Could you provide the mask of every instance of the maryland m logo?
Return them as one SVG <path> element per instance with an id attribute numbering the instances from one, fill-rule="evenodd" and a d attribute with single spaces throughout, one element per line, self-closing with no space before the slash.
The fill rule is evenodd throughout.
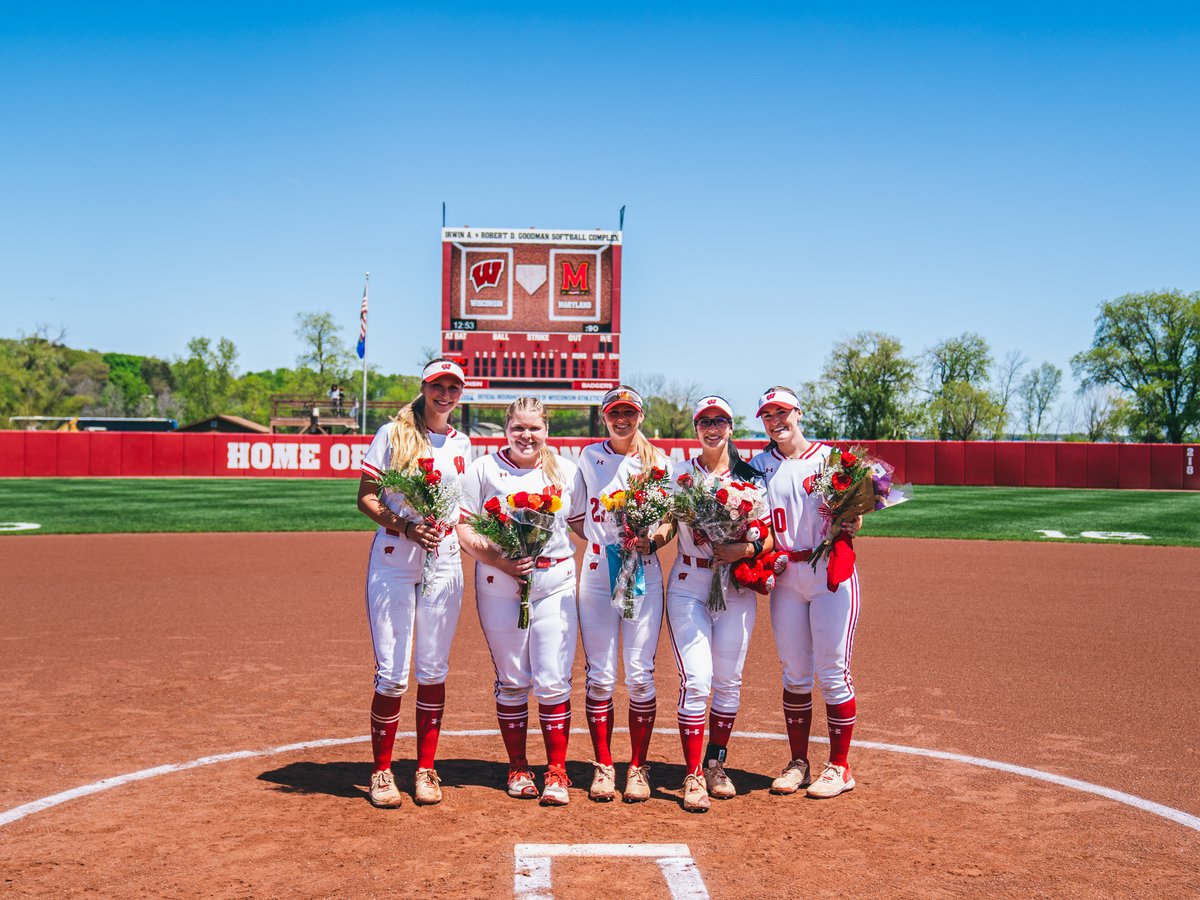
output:
<path id="1" fill-rule="evenodd" d="M 582 260 L 577 267 L 573 267 L 569 261 L 562 261 L 561 266 L 562 276 L 560 288 L 560 294 L 583 294 L 590 293 L 588 278 L 590 263 Z"/>
<path id="2" fill-rule="evenodd" d="M 470 269 L 470 277 L 475 290 L 479 290 L 485 287 L 495 287 L 499 285 L 504 267 L 504 259 L 488 259 L 474 264 Z"/>

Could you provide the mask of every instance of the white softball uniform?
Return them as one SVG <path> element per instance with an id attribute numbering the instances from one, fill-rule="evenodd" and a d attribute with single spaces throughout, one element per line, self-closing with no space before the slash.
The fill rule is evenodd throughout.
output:
<path id="1" fill-rule="evenodd" d="M 575 601 L 575 562 L 567 518 L 582 514 L 584 497 L 575 491 L 577 470 L 573 462 L 561 457 L 556 460 L 560 474 L 563 508 L 555 517 L 552 535 L 538 558 L 533 575 L 529 629 L 518 628 L 520 583 L 501 570 L 481 561 L 476 561 L 476 595 L 478 612 L 496 671 L 495 696 L 502 705 L 519 705 L 526 702 L 531 691 L 540 703 L 549 704 L 569 701 L 579 618 Z M 531 469 L 518 468 L 503 449 L 470 463 L 465 477 L 463 507 L 466 513 L 481 513 L 489 500 L 499 497 L 504 508 L 507 495 L 520 492 L 540 492 L 551 484 L 541 466 Z"/>
<path id="2" fill-rule="evenodd" d="M 407 690 L 410 668 L 415 664 L 415 676 L 418 684 L 442 684 L 447 676 L 450 647 L 461 611 L 463 579 L 458 538 L 453 532 L 441 541 L 433 582 L 422 595 L 420 588 L 425 555 L 423 547 L 398 532 L 381 526 L 375 534 L 370 553 L 366 590 L 366 609 L 375 654 L 375 692 L 389 696 L 400 696 Z M 469 438 L 452 429 L 445 435 L 428 432 L 435 467 L 446 481 L 461 478 L 471 454 Z M 376 479 L 391 465 L 390 432 L 396 425 L 390 421 L 378 430 L 363 459 L 360 472 Z M 421 521 L 421 517 L 406 506 L 400 493 L 385 491 L 382 500 L 389 509 L 408 521 Z"/>
<path id="3" fill-rule="evenodd" d="M 715 617 L 708 607 L 708 593 L 715 570 L 711 568 L 712 550 L 707 540 L 697 545 L 694 530 L 685 523 L 678 523 L 678 554 L 666 585 L 666 616 L 669 633 L 680 678 L 679 712 L 688 719 L 704 715 L 711 694 L 713 708 L 729 715 L 739 711 L 743 668 L 757 612 L 757 594 L 748 589 L 739 592 L 731 585 L 725 594 L 726 609 Z M 676 465 L 672 472 L 672 485 L 677 486 L 676 479 L 686 471 L 698 479 L 707 475 L 696 457 Z"/>
<path id="4" fill-rule="evenodd" d="M 811 693 L 815 675 L 827 703 L 840 704 L 855 696 L 850 666 L 860 603 L 857 571 L 831 594 L 826 584 L 826 561 L 819 563 L 815 571 L 806 561 L 793 560 L 778 579 L 770 598 L 772 629 L 782 665 L 784 688 L 795 693 Z M 750 463 L 764 473 L 777 549 L 795 551 L 812 550 L 823 538 L 830 513 L 821 496 L 812 492 L 812 482 L 824 466 L 833 448 L 820 442 L 812 442 L 800 459 L 785 459 L 776 449 L 759 453 Z"/>
<path id="5" fill-rule="evenodd" d="M 612 590 L 605 546 L 619 541 L 620 529 L 601 503 L 600 496 L 627 486 L 629 477 L 642 471 L 639 456 L 619 454 L 606 440 L 586 446 L 580 454 L 576 490 L 586 501 L 586 508 L 571 519 L 582 519 L 587 543 L 579 587 L 579 622 L 586 659 L 586 695 L 591 702 L 611 699 L 616 686 L 618 639 L 622 637 L 626 687 L 632 701 L 647 701 L 656 697 L 653 678 L 657 645 L 663 616 L 663 576 L 657 557 L 653 554 L 643 557 L 646 594 L 634 619 L 625 619 L 612 605 Z M 669 470 L 670 464 L 665 458 L 661 465 Z"/>

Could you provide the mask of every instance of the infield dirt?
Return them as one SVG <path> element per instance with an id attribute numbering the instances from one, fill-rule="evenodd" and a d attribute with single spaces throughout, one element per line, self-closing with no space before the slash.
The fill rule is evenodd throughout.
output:
<path id="1" fill-rule="evenodd" d="M 857 791 L 826 803 L 770 796 L 766 787 L 787 758 L 786 741 L 739 737 L 738 731 L 782 733 L 779 670 L 763 601 L 746 670 L 742 709 L 730 748 L 730 772 L 743 795 L 699 817 L 683 814 L 678 802 L 682 770 L 673 716 L 678 684 L 664 628 L 658 659 L 659 727 L 650 750 L 655 797 L 643 805 L 588 803 L 587 735 L 572 736 L 571 804 L 549 810 L 505 797 L 499 737 L 443 737 L 440 757 L 446 799 L 439 807 L 376 811 L 365 800 L 370 748 L 364 743 L 243 759 L 148 779 L 55 806 L 0 828 L 0 883 L 11 896 L 511 896 L 514 843 L 672 842 L 688 844 L 713 897 L 872 896 L 1193 896 L 1200 892 L 1200 832 L 1141 810 L 1076 790 L 958 763 L 859 748 L 852 754 Z M 372 660 L 361 596 L 369 533 L 24 537 L 0 540 L 0 760 L 0 811 L 106 777 L 215 754 L 366 734 Z M 992 759 L 1081 779 L 1200 816 L 1200 700 L 1195 689 L 1195 647 L 1200 645 L 1200 550 L 1159 547 L 1047 545 L 865 538 L 859 543 L 863 601 L 853 664 L 860 708 L 856 738 Z M 469 586 L 447 689 L 446 730 L 495 729 L 491 669 Z M 650 861 L 568 860 L 553 864 L 555 897 L 666 896 L 666 886 Z M 412 738 L 398 741 L 396 770 L 402 790 L 411 790 Z M 582 728 L 582 653 L 577 656 L 574 726 Z M 539 736 L 531 729 L 531 758 L 541 759 Z M 400 727 L 413 728 L 411 694 Z M 617 734 L 614 747 L 624 757 L 627 735 Z"/>

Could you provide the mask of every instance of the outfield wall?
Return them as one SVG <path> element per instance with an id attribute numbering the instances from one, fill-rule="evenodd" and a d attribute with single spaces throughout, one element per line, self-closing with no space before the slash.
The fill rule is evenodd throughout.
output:
<path id="1" fill-rule="evenodd" d="M 349 436 L 248 435 L 192 433 L 70 432 L 0 431 L 0 477 L 357 477 L 358 465 L 370 440 Z M 1200 490 L 1197 445 L 1028 442 L 859 441 L 896 467 L 896 481 L 926 484 Z M 695 454 L 697 441 L 656 441 L 678 461 Z M 591 439 L 567 438 L 551 440 L 567 456 L 576 456 Z M 496 439 L 474 438 L 475 454 L 494 451 L 502 443 Z M 739 446 L 747 453 L 761 449 L 762 442 L 744 441 Z"/>

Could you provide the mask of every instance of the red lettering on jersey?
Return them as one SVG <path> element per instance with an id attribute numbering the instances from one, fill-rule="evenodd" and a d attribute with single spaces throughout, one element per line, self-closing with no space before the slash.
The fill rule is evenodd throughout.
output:
<path id="1" fill-rule="evenodd" d="M 501 259 L 489 259 L 474 264 L 470 270 L 470 277 L 476 291 L 484 287 L 494 287 L 499 285 L 505 261 Z"/>
<path id="2" fill-rule="evenodd" d="M 577 294 L 590 293 L 588 282 L 589 262 L 581 261 L 577 267 L 572 267 L 570 261 L 562 261 L 562 278 L 560 293 L 565 294 Z"/>
<path id="3" fill-rule="evenodd" d="M 454 464 L 457 474 L 465 474 L 465 459 L 461 456 L 456 456 L 454 459 Z"/>
<path id="4" fill-rule="evenodd" d="M 772 510 L 772 522 L 774 529 L 778 534 L 787 530 L 787 523 L 785 510 L 782 508 L 776 508 Z"/>
<path id="5" fill-rule="evenodd" d="M 394 550 L 394 546 L 385 546 L 384 551 L 385 555 L 392 554 Z"/>
<path id="6" fill-rule="evenodd" d="M 597 570 L 598 568 L 598 562 L 591 562 L 590 565 L 590 569 L 593 570 Z"/>
<path id="7" fill-rule="evenodd" d="M 494 576 L 488 574 L 487 579 L 487 583 L 490 583 L 488 584 L 494 583 Z"/>
<path id="8" fill-rule="evenodd" d="M 678 574 L 678 580 L 682 581 L 687 579 L 686 578 L 688 573 L 684 572 Z"/>
<path id="9" fill-rule="evenodd" d="M 806 477 L 802 483 L 803 488 L 808 495 L 812 493 L 814 484 L 817 476 L 814 474 Z"/>
<path id="10" fill-rule="evenodd" d="M 605 513 L 600 510 L 600 500 L 597 498 L 590 498 L 590 502 L 592 507 L 592 512 L 591 517 L 593 522 L 602 523 L 605 519 Z"/>

